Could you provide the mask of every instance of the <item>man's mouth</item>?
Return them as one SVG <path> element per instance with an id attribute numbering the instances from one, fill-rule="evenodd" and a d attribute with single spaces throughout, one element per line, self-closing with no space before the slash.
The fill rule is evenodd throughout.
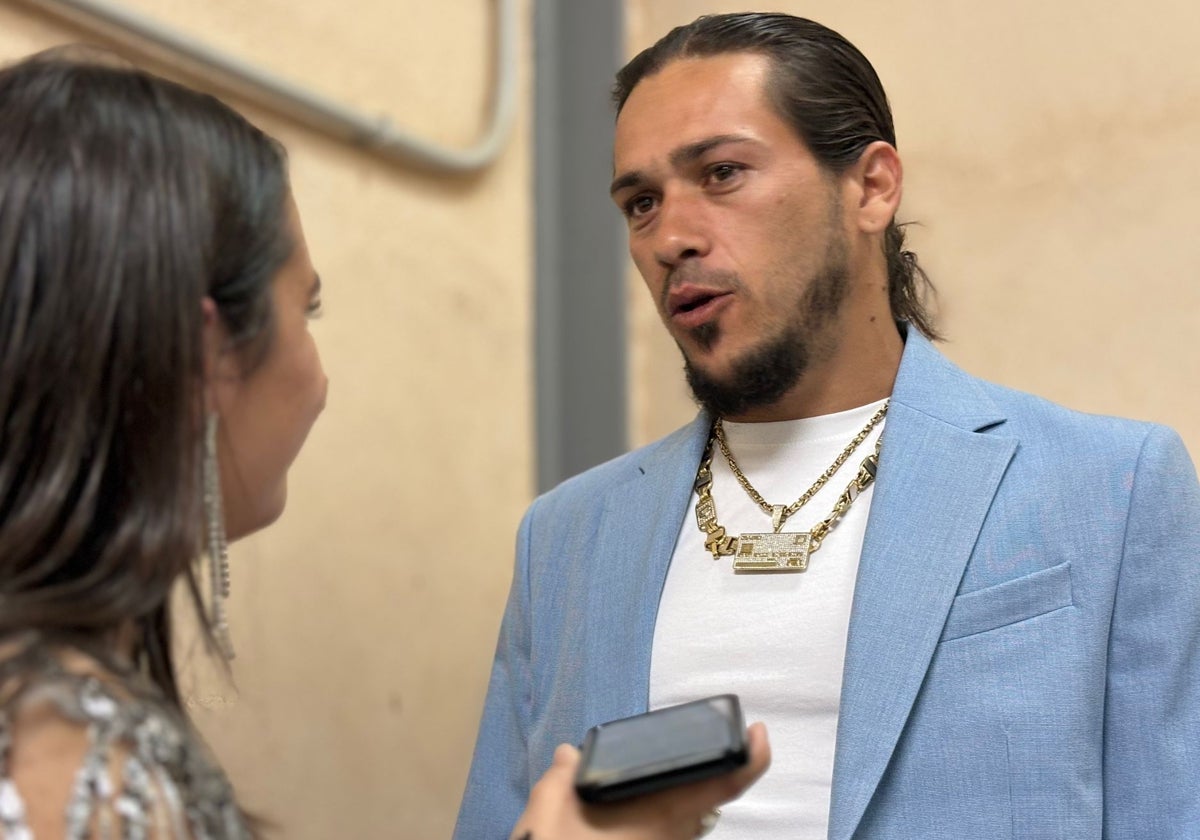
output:
<path id="1" fill-rule="evenodd" d="M 707 322 L 715 317 L 728 303 L 732 302 L 732 293 L 727 291 L 685 286 L 672 291 L 668 298 L 668 310 L 670 318 L 673 322 L 684 328 L 693 328 Z"/>

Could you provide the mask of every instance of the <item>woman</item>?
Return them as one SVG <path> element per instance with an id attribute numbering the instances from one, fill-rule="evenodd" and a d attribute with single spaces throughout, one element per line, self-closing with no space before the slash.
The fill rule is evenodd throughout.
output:
<path id="1" fill-rule="evenodd" d="M 306 321 L 320 310 L 320 282 L 309 259 L 281 147 L 217 100 L 139 71 L 48 53 L 0 71 L 0 826 L 4 837 L 250 838 L 261 830 L 238 806 L 226 779 L 183 713 L 171 654 L 168 594 L 183 579 L 213 650 L 229 654 L 223 600 L 228 583 L 224 544 L 271 523 L 284 510 L 287 471 L 324 404 L 327 383 Z M 575 754 L 566 747 L 536 790 L 517 830 L 538 839 L 693 837 L 706 810 L 739 794 L 766 767 L 767 751 L 762 730 L 752 731 L 753 763 L 740 774 L 595 813 L 579 805 L 569 785 Z M 211 559 L 204 582 L 193 575 L 193 561 L 204 553 Z"/>

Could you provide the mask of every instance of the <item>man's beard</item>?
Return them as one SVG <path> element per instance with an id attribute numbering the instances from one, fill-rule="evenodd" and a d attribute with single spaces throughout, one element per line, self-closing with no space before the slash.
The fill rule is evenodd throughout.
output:
<path id="1" fill-rule="evenodd" d="M 822 268 L 814 275 L 793 316 L 779 334 L 769 337 L 732 362 L 730 373 L 723 380 L 713 377 L 693 364 L 684 353 L 686 379 L 695 399 L 712 417 L 737 417 L 751 410 L 774 404 L 798 383 L 816 356 L 826 356 L 837 337 L 824 335 L 825 329 L 838 313 L 847 293 L 850 275 L 844 238 L 836 237 L 830 242 Z M 719 326 L 709 322 L 694 330 L 691 338 L 707 349 L 719 339 Z"/>

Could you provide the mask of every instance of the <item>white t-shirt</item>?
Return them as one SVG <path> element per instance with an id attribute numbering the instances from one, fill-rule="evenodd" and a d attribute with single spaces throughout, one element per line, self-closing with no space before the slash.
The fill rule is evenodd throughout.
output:
<path id="1" fill-rule="evenodd" d="M 659 608 L 652 650 L 650 705 L 652 709 L 723 693 L 739 694 L 747 722 L 765 721 L 772 745 L 772 766 L 762 780 L 738 801 L 724 807 L 711 840 L 759 839 L 766 837 L 825 838 L 846 639 L 853 591 L 874 486 L 857 498 L 811 558 L 805 573 L 734 574 L 731 556 L 714 562 L 692 512 L 686 517 L 675 548 Z M 790 505 L 824 472 L 885 401 L 835 414 L 780 423 L 725 424 L 726 438 L 740 469 L 769 504 Z M 771 518 L 743 491 L 715 443 L 712 465 L 717 520 L 731 534 L 772 531 Z M 882 432 L 882 421 L 825 486 L 783 525 L 782 532 L 806 531 L 827 516 Z"/>

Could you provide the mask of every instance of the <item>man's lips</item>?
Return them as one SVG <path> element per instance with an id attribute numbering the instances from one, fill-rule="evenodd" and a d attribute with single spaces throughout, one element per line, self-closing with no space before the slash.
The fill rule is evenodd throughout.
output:
<path id="1" fill-rule="evenodd" d="M 671 291 L 668 297 L 667 306 L 671 322 L 688 329 L 696 327 L 713 319 L 734 299 L 731 291 L 684 285 Z"/>

